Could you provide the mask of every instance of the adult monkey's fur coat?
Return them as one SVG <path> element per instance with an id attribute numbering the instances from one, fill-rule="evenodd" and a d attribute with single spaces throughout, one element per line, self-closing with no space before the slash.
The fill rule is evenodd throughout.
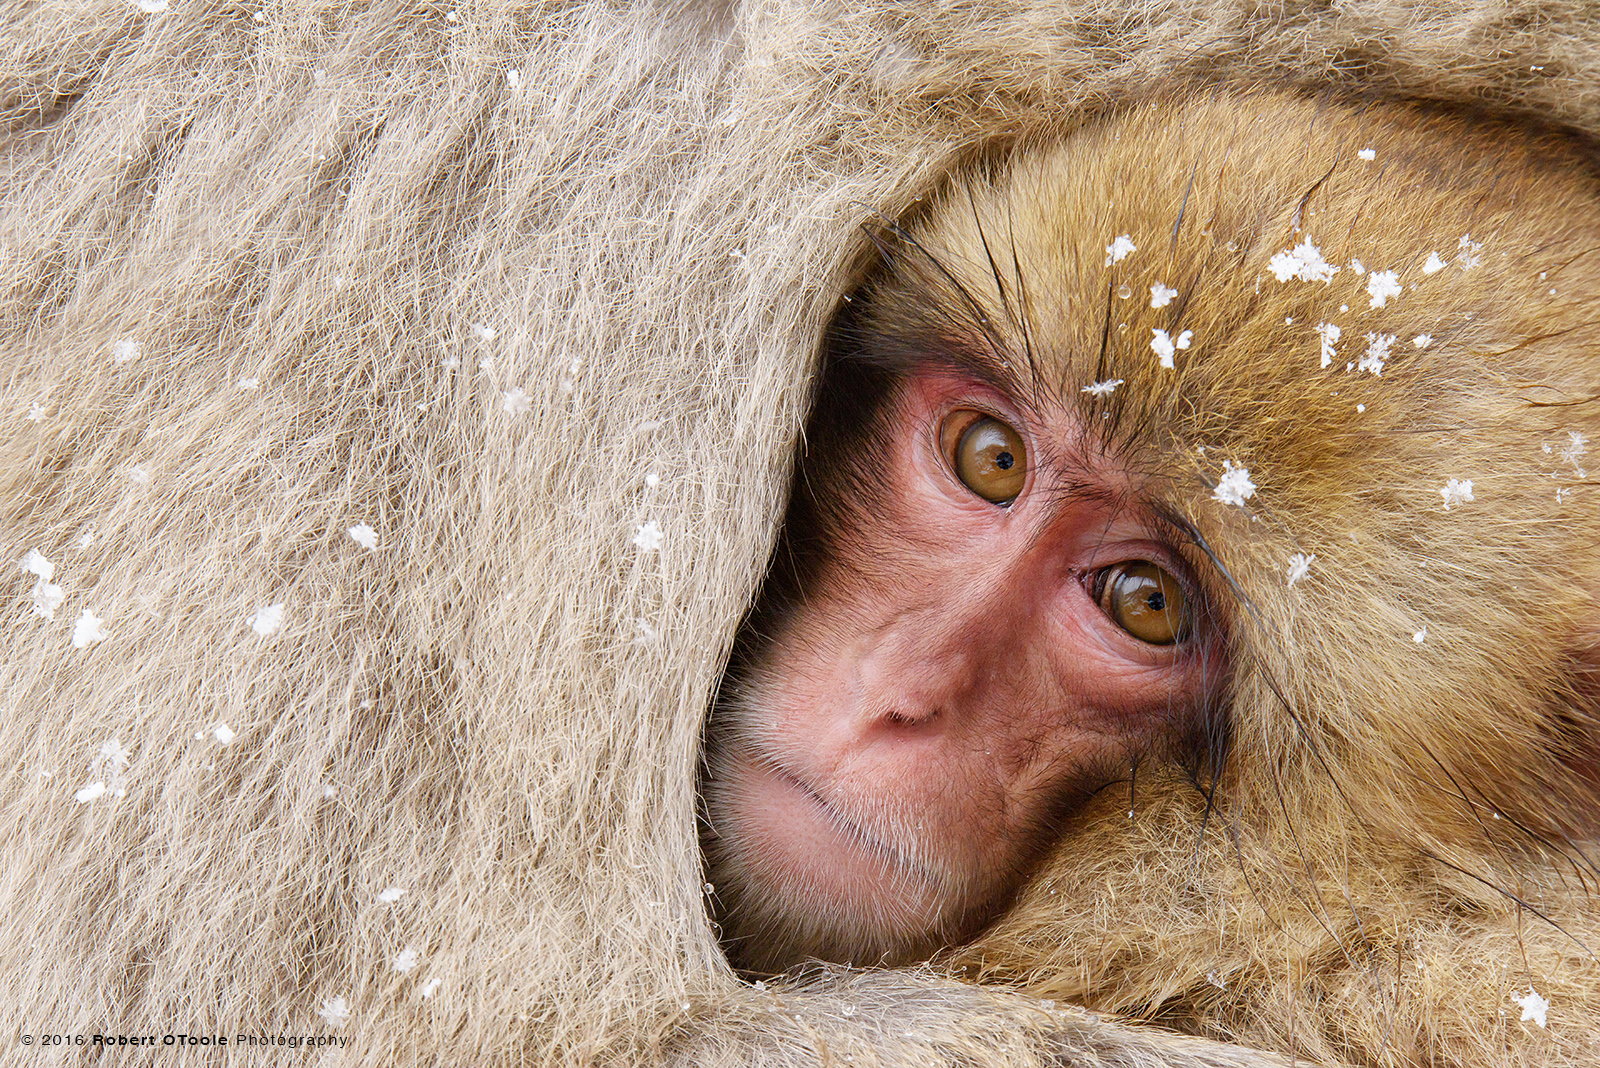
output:
<path id="1" fill-rule="evenodd" d="M 811 1063 L 872 1050 L 880 1064 L 1172 1063 L 1257 1063 L 1253 1056 L 916 974 L 876 973 L 753 992 L 726 970 L 703 904 L 694 797 L 701 724 L 730 642 L 771 550 L 822 329 L 865 258 L 862 221 L 902 211 L 975 147 L 1187 82 L 1271 83 L 1485 104 L 1600 132 L 1600 32 L 1577 5 L 1135 3 L 752 5 L 739 9 L 172 3 L 156 17 L 120 1 L 12 8 L 0 33 L 0 340 L 4 353 L 0 550 L 47 557 L 62 599 L 49 620 L 34 611 L 43 575 L 12 571 L 0 687 L 0 995 L 17 1034 L 341 1034 L 338 1063 Z M 1553 997 L 1550 1057 L 1577 1065 L 1593 1023 L 1593 955 L 1566 946 L 1574 960 Z M 1250 1040 L 1338 1053 L 1337 1037 L 1291 1033 L 1348 1019 L 1350 1007 L 1267 1016 Z M 1137 991 L 1090 990 L 1106 1004 L 1161 1013 L 1163 992 L 1141 976 Z M 102 620 L 105 640 L 73 647 L 85 610 Z M 1189 1003 L 1168 1022 L 1228 1033 Z M 1508 994 L 1542 963 L 1502 960 Z M 318 1015 L 335 998 L 349 1009 L 341 1030 Z M 379 539 L 369 551 L 346 532 L 364 523 Z"/>

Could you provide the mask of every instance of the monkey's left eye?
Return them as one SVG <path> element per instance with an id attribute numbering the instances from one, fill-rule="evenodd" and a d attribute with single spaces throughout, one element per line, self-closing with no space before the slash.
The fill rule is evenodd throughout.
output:
<path id="1" fill-rule="evenodd" d="M 992 503 L 1007 504 L 1021 492 L 1027 476 L 1026 450 L 1021 436 L 1013 427 L 994 417 L 971 411 L 953 413 L 947 420 L 941 436 L 945 443 L 945 453 L 957 478 L 976 495 Z"/>
<path id="2" fill-rule="evenodd" d="M 1110 568 L 1100 576 L 1097 597 L 1101 608 L 1114 623 L 1134 638 L 1151 645 L 1172 645 L 1186 638 L 1190 629 L 1189 609 L 1182 587 L 1173 575 L 1150 561 L 1134 561 Z"/>

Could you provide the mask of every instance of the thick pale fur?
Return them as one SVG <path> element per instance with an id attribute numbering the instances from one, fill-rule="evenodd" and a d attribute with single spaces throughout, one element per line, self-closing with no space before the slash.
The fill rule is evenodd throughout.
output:
<path id="1" fill-rule="evenodd" d="M 1150 4 L 1142 0 L 656 8 L 603 5 L 228 4 L 173 0 L 163 15 L 110 0 L 8 7 L 0 34 L 1 550 L 47 556 L 65 599 L 48 620 L 32 609 L 35 574 L 10 572 L 0 673 L 0 997 L 16 1034 L 343 1034 L 322 1064 L 805 1064 L 809 1063 L 1175 1065 L 1266 1064 L 1251 1053 L 917 973 L 824 975 L 758 992 L 728 972 L 704 909 L 693 800 L 700 727 L 729 643 L 770 551 L 823 325 L 865 257 L 861 221 L 905 209 L 980 141 L 1055 127 L 1166 82 L 1287 82 L 1472 100 L 1600 127 L 1600 34 L 1581 4 Z M 1096 940 L 1157 973 L 1164 949 L 1135 939 L 1110 899 Z M 103 620 L 105 640 L 74 649 L 75 623 L 87 609 Z M 1265 1041 L 1278 1024 L 1234 1016 L 1222 1032 Z M 261 636 L 246 619 L 281 602 L 282 629 Z M 1205 910 L 1172 936 L 1202 940 L 1221 920 Z M 281 1063 L 283 1052 L 231 1049 L 231 1063 Z M 163 1063 L 221 1062 L 216 1049 L 164 1053 Z M 341 1029 L 318 1016 L 333 998 L 349 1008 Z M 370 551 L 345 532 L 364 523 L 379 537 Z M 70 1046 L 54 1063 L 87 1063 L 97 1052 Z M 74 793 L 98 780 L 110 793 L 80 804 Z M 1287 965 L 1253 961 L 1270 985 Z M 1127 965 L 1131 992 L 1155 982 Z M 96 755 L 115 738 L 126 763 Z"/>

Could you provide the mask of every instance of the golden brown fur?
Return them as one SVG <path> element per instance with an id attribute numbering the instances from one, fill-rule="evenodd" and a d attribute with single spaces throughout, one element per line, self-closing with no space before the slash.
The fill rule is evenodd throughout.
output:
<path id="1" fill-rule="evenodd" d="M 819 976 L 758 992 L 727 970 L 703 906 L 693 795 L 701 723 L 732 636 L 771 546 L 820 335 L 866 244 L 859 222 L 906 209 L 979 141 L 1053 127 L 1170 79 L 1353 86 L 1532 111 L 1594 131 L 1600 50 L 1583 5 L 1551 0 L 1507 14 L 1396 2 L 1242 10 L 1222 0 L 1160 12 L 1140 0 L 967 5 L 750 5 L 711 18 L 613 5 L 274 3 L 238 6 L 180 0 L 153 16 L 122 0 L 62 1 L 0 13 L 0 546 L 8 561 L 42 553 L 64 598 L 50 620 L 34 612 L 38 574 L 11 570 L 0 661 L 0 997 L 20 1034 L 342 1034 L 338 1065 L 760 1063 L 1207 1065 L 1268 1063 L 1251 1053 L 911 972 Z M 1266 1007 L 1238 1008 L 1233 1030 L 1267 1043 L 1303 1001 L 1273 1002 L 1279 959 L 1256 961 Z M 1160 960 L 1142 941 L 1121 958 L 1132 1009 L 1155 1004 Z M 148 1063 L 148 1054 L 66 1047 L 61 1063 Z M 105 639 L 77 650 L 70 640 L 85 608 L 102 618 Z M 214 1048 L 163 1053 L 164 1063 L 219 1063 Z M 1095 951 L 1113 953 L 1125 922 L 1108 914 Z M 282 1052 L 244 1048 L 227 1063 L 283 1063 Z M 1180 874 L 1247 871 L 1183 857 Z M 280 629 L 259 635 L 260 608 L 283 604 Z M 379 536 L 369 551 L 346 532 L 365 523 Z M 1168 847 L 1155 812 L 1134 823 Z M 1352 877 L 1333 867 L 1326 899 Z"/>

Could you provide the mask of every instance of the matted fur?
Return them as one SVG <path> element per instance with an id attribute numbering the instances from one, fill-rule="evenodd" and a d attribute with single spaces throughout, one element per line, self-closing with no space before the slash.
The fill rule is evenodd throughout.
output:
<path id="1" fill-rule="evenodd" d="M 35 574 L 12 570 L 0 617 L 0 782 L 0 994 L 17 1034 L 344 1034 L 337 1064 L 816 1063 L 857 1053 L 883 1064 L 1186 1064 L 1258 1063 L 1250 1054 L 1042 1008 L 1024 997 L 906 972 L 822 977 L 773 992 L 740 986 L 726 968 L 704 910 L 693 795 L 701 724 L 732 637 L 769 554 L 824 323 L 864 258 L 863 219 L 901 212 L 972 148 L 1185 81 L 1285 82 L 1489 103 L 1600 131 L 1600 33 L 1581 3 L 1480 4 L 1153 4 L 1140 0 L 841 5 L 769 3 L 722 11 L 575 5 L 227 4 L 174 0 L 164 15 L 106 0 L 8 9 L 0 33 L 0 340 L 5 356 L 0 552 L 44 554 L 65 597 L 48 620 L 33 610 Z M 86 609 L 102 619 L 105 640 L 74 649 L 75 623 Z M 246 619 L 281 602 L 282 628 L 261 636 Z M 332 998 L 349 1007 L 342 1030 L 318 1016 Z M 379 538 L 369 551 L 346 532 L 365 523 Z M 80 804 L 73 795 L 94 781 L 111 792 Z"/>

